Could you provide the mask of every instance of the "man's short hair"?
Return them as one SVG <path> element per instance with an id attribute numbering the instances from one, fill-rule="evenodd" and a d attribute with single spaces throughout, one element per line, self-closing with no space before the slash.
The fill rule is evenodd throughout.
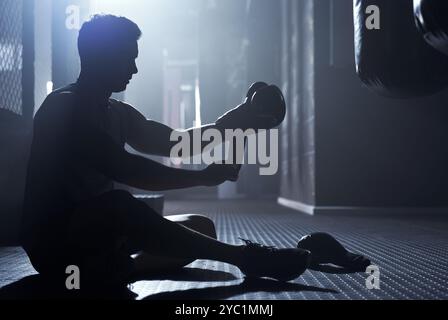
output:
<path id="1" fill-rule="evenodd" d="M 79 32 L 78 41 L 78 49 L 80 57 L 82 63 L 94 62 L 96 58 L 101 57 L 102 54 L 107 54 L 108 50 L 116 50 L 121 45 L 128 43 L 132 41 L 136 41 L 140 38 L 142 33 L 137 24 L 130 20 L 124 17 L 107 14 L 96 14 L 88 21 L 83 24 Z"/>

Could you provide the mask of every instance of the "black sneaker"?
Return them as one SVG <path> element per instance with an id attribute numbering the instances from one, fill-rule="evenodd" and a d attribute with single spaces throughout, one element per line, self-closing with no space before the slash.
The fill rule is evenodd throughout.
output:
<path id="1" fill-rule="evenodd" d="M 252 241 L 239 238 L 246 243 L 242 248 L 242 263 L 238 266 L 243 273 L 248 277 L 255 277 L 259 278 L 264 277 L 272 278 L 281 281 L 287 281 L 292 280 L 300 276 L 308 267 L 311 261 L 311 254 L 309 251 L 296 248 L 281 249 L 271 246 L 267 246 L 252 242 Z"/>
<path id="2" fill-rule="evenodd" d="M 369 259 L 363 255 L 350 252 L 338 241 L 332 235 L 325 233 L 314 233 L 303 237 L 298 241 L 297 248 L 308 250 L 312 253 L 311 267 L 316 267 L 322 264 L 331 264 L 345 268 L 352 271 L 365 272 L 366 269 L 371 263 Z"/>

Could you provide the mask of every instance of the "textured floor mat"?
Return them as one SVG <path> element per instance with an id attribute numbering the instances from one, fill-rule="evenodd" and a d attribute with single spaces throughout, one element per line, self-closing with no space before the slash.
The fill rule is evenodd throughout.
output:
<path id="1" fill-rule="evenodd" d="M 237 268 L 227 264 L 210 261 L 198 260 L 180 272 L 150 278 L 132 284 L 132 290 L 138 294 L 138 299 L 299 299 L 448 299 L 448 278 L 447 274 L 448 260 L 448 220 L 438 217 L 383 217 L 343 215 L 311 217 L 279 206 L 269 202 L 200 202 L 167 202 L 166 213 L 200 213 L 211 217 L 216 223 L 219 240 L 231 243 L 240 243 L 238 237 L 280 247 L 293 247 L 301 236 L 318 231 L 331 233 L 349 249 L 367 256 L 379 267 L 380 289 L 367 289 L 366 285 L 367 273 L 348 273 L 343 270 L 328 266 L 319 270 L 308 270 L 296 281 L 285 284 L 270 280 L 250 281 L 245 280 Z M 34 273 L 25 254 L 18 248 L 0 248 L 0 287 Z"/>

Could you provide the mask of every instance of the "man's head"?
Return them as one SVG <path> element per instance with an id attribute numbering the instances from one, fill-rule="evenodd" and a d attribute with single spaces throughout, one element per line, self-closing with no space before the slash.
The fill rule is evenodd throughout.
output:
<path id="1" fill-rule="evenodd" d="M 88 21 L 84 23 L 79 33 L 78 42 L 78 49 L 81 61 L 81 72 L 90 76 L 94 76 L 96 81 L 100 81 L 112 92 L 124 91 L 132 76 L 138 72 L 135 61 L 138 55 L 138 46 L 137 42 L 141 36 L 141 32 L 138 26 L 128 18 L 111 15 L 95 15 Z"/>

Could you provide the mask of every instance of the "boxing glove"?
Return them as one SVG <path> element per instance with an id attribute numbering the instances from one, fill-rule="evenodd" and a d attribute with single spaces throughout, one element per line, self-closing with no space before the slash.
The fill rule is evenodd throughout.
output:
<path id="1" fill-rule="evenodd" d="M 246 96 L 244 103 L 229 111 L 222 116 L 216 121 L 216 125 L 220 126 L 227 129 L 240 129 L 244 130 L 251 129 L 271 129 L 279 125 L 285 119 L 286 109 L 285 101 L 281 90 L 275 86 L 270 86 L 262 82 L 257 82 L 250 87 Z"/>

